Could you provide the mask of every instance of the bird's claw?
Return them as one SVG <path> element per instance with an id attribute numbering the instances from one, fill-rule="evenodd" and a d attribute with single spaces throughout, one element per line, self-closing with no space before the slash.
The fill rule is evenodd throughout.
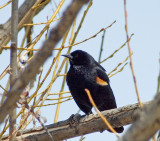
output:
<path id="1" fill-rule="evenodd" d="M 74 127 L 77 126 L 80 120 L 81 116 L 80 114 L 72 114 L 69 118 L 68 120 L 69 122 L 70 127 Z"/>

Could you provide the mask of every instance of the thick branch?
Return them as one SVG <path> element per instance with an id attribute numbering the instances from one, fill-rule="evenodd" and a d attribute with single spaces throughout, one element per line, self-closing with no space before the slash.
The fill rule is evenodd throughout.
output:
<path id="1" fill-rule="evenodd" d="M 65 120 L 67 121 L 63 121 L 50 125 L 46 126 L 51 134 L 54 138 L 55 141 L 63 140 L 74 137 L 78 136 L 95 132 L 101 132 L 109 128 L 107 128 L 107 127 L 99 116 L 96 114 L 94 115 L 92 114 L 88 116 L 83 116 L 80 118 L 80 122 L 75 126 L 73 124 L 69 124 L 71 120 L 71 119 Z M 134 118 L 134 113 L 139 111 L 140 109 L 138 104 L 134 104 L 134 105 L 125 106 L 121 108 L 110 110 L 108 110 L 101 113 L 107 118 L 107 119 L 112 126 L 113 127 L 118 127 L 132 123 L 135 119 Z M 36 128 L 20 131 L 19 132 L 17 135 L 18 136 L 17 139 L 21 141 L 21 137 L 27 140 L 36 140 L 41 141 L 48 140 L 48 137 L 46 132 L 41 128 L 43 127 L 36 127 Z M 143 104 L 145 105 L 148 105 L 149 101 L 148 103 Z"/>
<path id="2" fill-rule="evenodd" d="M 13 109 L 12 105 L 14 105 L 18 100 L 20 96 L 20 95 L 30 80 L 34 77 L 35 77 L 41 65 L 45 62 L 48 57 L 52 55 L 52 53 L 53 49 L 58 42 L 60 40 L 71 25 L 73 21 L 83 5 L 89 1 L 87 0 L 73 0 L 72 4 L 68 7 L 59 23 L 55 28 L 51 30 L 48 40 L 45 41 L 41 48 L 35 55 L 31 61 L 29 63 L 27 68 L 19 75 L 14 84 L 11 90 L 7 93 L 8 97 L 1 107 L 0 108 L 0 123 L 2 123 L 7 114 L 11 112 Z M 11 95 L 14 94 L 14 97 Z"/>
<path id="3" fill-rule="evenodd" d="M 129 129 L 119 141 L 147 141 L 155 134 L 158 129 L 160 129 L 160 92 L 151 103 L 147 105 L 144 105 L 141 112 L 139 112 L 138 119 Z"/>
<path id="4" fill-rule="evenodd" d="M 12 3 L 12 12 L 11 29 L 11 42 L 10 59 L 10 69 L 11 67 L 10 76 L 10 88 L 12 88 L 14 80 L 16 79 L 17 71 L 17 43 L 18 27 L 18 0 L 14 0 Z M 16 128 L 16 105 L 13 105 L 14 109 L 12 111 L 10 115 L 9 126 L 10 127 L 9 130 L 10 136 L 12 133 Z M 14 141 L 15 139 L 15 135 L 12 135 L 10 139 L 10 141 Z M 13 94 L 12 96 L 14 96 Z"/>

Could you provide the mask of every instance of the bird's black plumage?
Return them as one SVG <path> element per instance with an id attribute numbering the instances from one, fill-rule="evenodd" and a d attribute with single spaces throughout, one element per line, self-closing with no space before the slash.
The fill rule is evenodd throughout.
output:
<path id="1" fill-rule="evenodd" d="M 89 90 L 94 101 L 100 111 L 108 110 L 110 109 L 117 108 L 116 101 L 109 83 L 109 79 L 106 73 L 105 74 L 105 69 L 95 61 L 93 57 L 86 52 L 79 50 L 77 50 L 67 55 L 62 55 L 68 58 L 70 63 L 70 68 L 67 74 L 67 78 L 66 79 L 71 93 L 74 99 L 78 106 L 85 114 L 89 114 L 93 112 L 91 111 L 92 107 L 92 104 L 91 104 L 85 91 L 86 87 Z M 123 132 L 124 128 L 122 127 L 118 127 L 120 128 L 115 128 L 116 131 L 120 133 Z"/>

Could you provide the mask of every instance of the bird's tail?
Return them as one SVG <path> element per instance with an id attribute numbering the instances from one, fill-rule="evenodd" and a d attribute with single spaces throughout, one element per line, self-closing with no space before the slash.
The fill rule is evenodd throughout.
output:
<path id="1" fill-rule="evenodd" d="M 114 128 L 114 130 L 118 133 L 122 133 L 124 130 L 123 125 L 122 127 Z M 112 132 L 110 130 L 107 131 Z"/>

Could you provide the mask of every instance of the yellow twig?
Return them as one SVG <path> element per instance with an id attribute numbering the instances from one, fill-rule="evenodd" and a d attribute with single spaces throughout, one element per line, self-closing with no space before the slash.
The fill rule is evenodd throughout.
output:
<path id="1" fill-rule="evenodd" d="M 90 1 L 87 8 L 84 12 L 83 16 L 81 20 L 77 30 L 74 35 L 73 39 L 71 43 L 71 45 L 74 44 L 76 38 L 82 26 L 82 24 L 88 12 L 88 11 L 92 5 L 92 0 L 90 0 Z"/>
<path id="2" fill-rule="evenodd" d="M 39 49 L 28 48 L 18 47 L 17 50 L 21 50 L 34 51 L 39 51 Z M 10 46 L 3 46 L 2 49 L 11 49 Z M 57 48 L 53 49 L 56 50 L 60 50 L 60 48 L 55 49 Z"/>
<path id="3" fill-rule="evenodd" d="M 32 27 L 26 27 L 25 30 L 25 34 L 22 40 L 21 45 L 22 49 L 24 47 L 25 41 L 28 35 L 28 33 L 29 35 Z M 28 22 L 32 21 L 34 14 L 32 14 Z M 19 55 L 20 57 L 20 55 L 23 50 L 20 50 L 18 57 Z M 31 42 L 27 44 L 27 46 L 31 44 Z"/>
<path id="4" fill-rule="evenodd" d="M 67 46 L 63 48 L 68 48 L 82 43 L 87 41 L 93 38 L 94 38 L 100 33 L 113 25 L 116 21 L 113 22 L 113 23 L 105 28 L 103 28 L 95 34 L 88 38 L 82 41 L 78 42 L 74 44 L 72 44 L 68 46 Z M 58 49 L 60 48 L 55 48 Z"/>
<path id="5" fill-rule="evenodd" d="M 45 0 L 44 2 L 40 3 L 37 5 L 31 8 L 34 10 L 50 2 L 50 0 Z"/>
<path id="6" fill-rule="evenodd" d="M 38 91 L 41 87 L 46 79 L 50 73 L 53 66 L 56 60 L 54 57 L 50 67 L 42 81 L 38 86 L 35 92 L 33 93 L 35 94 L 32 94 L 28 101 L 29 103 L 31 101 L 33 97 L 37 96 L 37 93 Z"/>
<path id="7" fill-rule="evenodd" d="M 0 86 L 5 92 L 6 94 L 7 92 L 7 90 L 0 85 Z"/>
<path id="8" fill-rule="evenodd" d="M 69 44 L 71 44 L 73 40 L 74 36 L 74 34 L 76 23 L 76 18 L 73 22 L 73 28 L 72 26 L 71 36 L 69 40 Z"/>
<path id="9" fill-rule="evenodd" d="M 56 103 L 50 104 L 40 105 L 32 106 L 35 107 L 41 107 L 54 105 L 59 104 L 58 102 Z M 62 103 L 73 99 L 74 98 L 69 98 L 69 99 L 59 102 Z"/>
<path id="10" fill-rule="evenodd" d="M 119 137 L 116 131 L 115 131 L 107 120 L 101 113 L 98 109 L 96 105 L 93 100 L 89 90 L 87 89 L 85 89 L 85 93 L 86 92 L 91 103 L 95 109 L 97 113 L 107 126 L 115 135 L 119 138 Z"/>
<path id="11" fill-rule="evenodd" d="M 121 65 L 129 59 L 129 56 L 127 56 L 124 61 L 120 62 L 109 74 L 108 72 L 108 76 L 112 74 L 110 73 L 112 73 L 117 70 L 120 65 Z"/>
<path id="12" fill-rule="evenodd" d="M 51 93 L 48 95 L 53 95 L 66 94 L 71 92 L 69 91 L 65 92 L 61 92 L 57 93 Z"/>
<path id="13" fill-rule="evenodd" d="M 1 10 L 3 8 L 12 2 L 12 0 L 9 1 L 5 4 L 1 6 L 0 7 Z"/>
<path id="14" fill-rule="evenodd" d="M 66 76 L 68 74 L 64 73 L 66 74 L 58 74 L 58 76 Z"/>
<path id="15" fill-rule="evenodd" d="M 0 105 L 2 105 L 2 104 L 6 98 L 6 95 L 8 91 L 10 84 L 10 80 L 8 79 L 5 89 L 7 91 L 3 92 L 3 95 L 0 102 Z"/>
<path id="16" fill-rule="evenodd" d="M 57 106 L 55 115 L 54 119 L 54 123 L 56 123 L 58 120 L 59 115 L 60 105 L 61 104 L 60 101 L 61 103 L 62 94 L 60 94 L 59 97 Z M 63 39 L 63 41 L 61 47 L 65 48 L 64 47 L 64 45 L 68 36 L 69 32 L 69 30 L 68 30 L 65 35 Z M 65 75 L 62 82 L 62 84 L 60 92 L 63 92 L 65 84 L 65 79 L 66 81 L 65 77 Z M 73 30 L 75 27 L 75 25 L 74 25 L 76 22 L 74 20 L 72 31 L 73 32 L 75 31 Z M 71 33 L 71 37 L 72 39 L 72 34 L 74 33 Z M 66 74 L 66 70 L 67 70 L 65 67 L 65 72 Z M 66 67 L 68 68 L 67 65 Z M 60 59 L 60 56 L 59 57 Z M 59 77 L 59 74 L 58 75 Z"/>
<path id="17" fill-rule="evenodd" d="M 104 62 L 110 58 L 112 58 L 114 55 L 116 53 L 125 46 L 127 42 L 129 42 L 131 38 L 134 34 L 131 34 L 130 38 L 128 39 L 127 40 L 125 43 L 116 50 L 108 57 L 102 61 L 101 60 L 100 64 Z"/>
<path id="18" fill-rule="evenodd" d="M 30 26 L 37 25 L 46 24 L 50 24 L 51 22 L 49 21 L 50 22 L 37 23 L 32 23 L 34 24 L 28 23 L 30 24 L 25 24 L 22 26 Z M 59 18 L 52 21 L 53 22 L 59 20 L 62 18 Z"/>
<path id="19" fill-rule="evenodd" d="M 1 133 L 0 134 L 0 138 L 1 138 L 8 128 L 10 126 L 8 125 L 7 124 L 9 120 L 9 118 L 8 116 L 6 120 L 5 120 L 3 129 Z"/>
<path id="20" fill-rule="evenodd" d="M 123 70 L 124 68 L 128 63 L 129 62 L 125 63 L 123 67 L 116 72 L 110 75 L 109 78 L 110 78 Z"/>
<path id="21" fill-rule="evenodd" d="M 43 69 L 40 74 L 38 79 L 38 83 L 37 88 L 39 88 L 40 84 L 41 78 L 43 71 Z M 36 98 L 36 96 L 34 97 L 33 106 L 35 104 L 37 96 Z M 52 63 L 51 66 L 52 68 Z M 37 90 L 37 92 L 38 92 L 38 91 Z M 37 93 L 36 92 L 36 94 L 37 94 Z"/>
<path id="22" fill-rule="evenodd" d="M 58 102 L 55 115 L 54 122 L 55 124 L 58 120 L 59 114 L 61 101 L 62 97 L 62 94 L 60 94 L 58 100 Z M 62 84 L 60 92 L 63 92 L 64 91 L 65 81 L 66 80 L 65 77 L 65 75 L 62 82 Z M 67 38 L 68 34 L 67 32 L 66 38 Z M 65 39 L 65 40 L 66 40 L 67 39 Z M 65 70 L 66 70 L 66 69 L 65 68 Z M 58 74 L 58 76 L 59 76 L 59 75 Z"/>
<path id="23" fill-rule="evenodd" d="M 56 98 L 47 98 L 46 100 L 50 101 L 51 100 L 58 100 L 62 99 L 60 100 L 72 97 L 71 95 L 69 96 Z M 59 102 L 58 101 L 58 103 L 59 103 Z"/>

